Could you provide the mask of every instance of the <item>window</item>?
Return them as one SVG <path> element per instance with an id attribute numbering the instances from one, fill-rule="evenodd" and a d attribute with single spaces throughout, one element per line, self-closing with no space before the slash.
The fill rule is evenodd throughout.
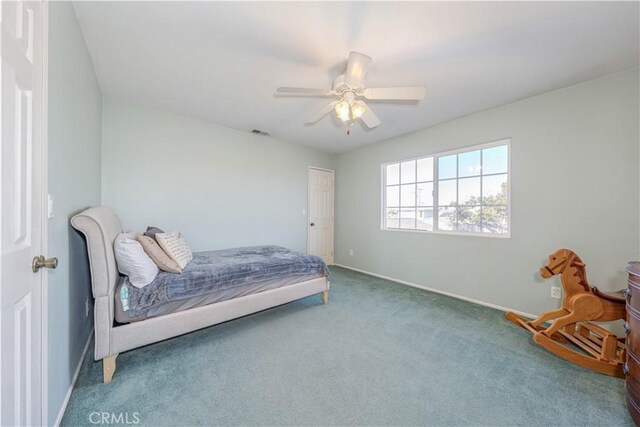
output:
<path id="1" fill-rule="evenodd" d="M 509 140 L 503 141 L 412 160 L 383 164 L 383 202 L 382 223 L 383 229 L 409 230 L 428 232 L 440 232 L 502 236 L 509 236 Z"/>

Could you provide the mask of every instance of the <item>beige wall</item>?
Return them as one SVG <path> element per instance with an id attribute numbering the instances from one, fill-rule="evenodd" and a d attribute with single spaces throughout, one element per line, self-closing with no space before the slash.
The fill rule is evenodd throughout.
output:
<path id="1" fill-rule="evenodd" d="M 54 218 L 49 220 L 48 233 L 49 247 L 46 254 L 59 257 L 58 269 L 49 271 L 48 314 L 49 345 L 48 352 L 48 370 L 49 380 L 47 421 L 49 425 L 53 425 L 70 386 L 92 326 L 93 301 L 91 293 L 89 268 L 84 238 L 70 227 L 69 219 L 77 211 L 101 203 L 101 133 L 102 97 L 88 52 L 71 2 L 50 2 L 49 7 L 49 65 L 48 148 L 48 189 L 54 200 Z M 90 300 L 90 312 L 86 313 L 86 301 Z"/>
<path id="2" fill-rule="evenodd" d="M 348 152 L 338 157 L 336 177 L 336 262 L 342 264 L 482 301 L 535 314 L 556 307 L 559 301 L 550 298 L 550 285 L 559 283 L 556 279 L 544 281 L 538 277 L 537 270 L 555 249 L 565 247 L 575 250 L 585 260 L 590 281 L 605 290 L 625 288 L 624 268 L 628 260 L 640 258 L 639 189 L 639 79 L 638 68 L 608 76 L 472 115 Z M 512 237 L 508 239 L 430 234 L 380 230 L 381 163 L 420 156 L 496 140 L 511 137 L 511 173 Z"/>
<path id="3" fill-rule="evenodd" d="M 103 204 L 113 207 L 123 221 L 125 229 L 143 230 L 150 224 L 166 230 L 181 230 L 192 248 L 197 251 L 266 244 L 280 245 L 302 251 L 306 250 L 307 220 L 302 211 L 307 205 L 307 166 L 332 168 L 334 156 L 294 144 L 162 112 L 105 101 L 103 111 Z"/>

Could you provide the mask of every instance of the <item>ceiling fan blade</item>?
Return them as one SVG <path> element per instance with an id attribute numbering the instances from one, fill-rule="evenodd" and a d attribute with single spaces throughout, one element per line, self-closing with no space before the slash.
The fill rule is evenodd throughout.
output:
<path id="1" fill-rule="evenodd" d="M 375 100 L 422 100 L 426 95 L 426 87 L 422 86 L 412 86 L 408 87 L 399 87 L 377 88 L 368 88 L 364 90 L 363 94 L 366 99 Z"/>
<path id="2" fill-rule="evenodd" d="M 381 124 L 381 122 L 378 117 L 374 114 L 368 105 L 361 101 L 358 102 L 362 102 L 365 107 L 365 111 L 360 118 L 368 128 L 374 128 Z"/>
<path id="3" fill-rule="evenodd" d="M 276 91 L 280 94 L 286 94 L 306 96 L 322 96 L 320 97 L 328 96 L 332 96 L 335 94 L 331 91 L 322 89 L 308 88 L 286 87 L 279 87 Z"/>
<path id="4" fill-rule="evenodd" d="M 372 61 L 372 58 L 361 53 L 355 52 L 350 52 L 348 62 L 347 70 L 345 76 L 345 83 L 352 88 L 360 88 L 363 84 L 365 75 Z"/>
<path id="5" fill-rule="evenodd" d="M 339 101 L 336 100 L 326 105 L 322 108 L 309 117 L 309 118 L 306 122 L 306 124 L 311 124 L 315 123 L 331 112 Z"/>

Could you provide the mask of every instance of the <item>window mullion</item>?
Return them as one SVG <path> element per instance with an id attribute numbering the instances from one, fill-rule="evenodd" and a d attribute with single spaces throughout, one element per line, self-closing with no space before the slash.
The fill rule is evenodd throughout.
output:
<path id="1" fill-rule="evenodd" d="M 439 191 L 438 166 L 439 156 L 435 155 L 434 154 L 433 159 L 434 164 L 433 165 L 433 184 L 434 182 L 432 194 L 433 198 L 433 231 L 439 231 L 439 222 L 438 218 L 439 214 L 439 201 L 438 199 L 439 195 Z"/>
<path id="2" fill-rule="evenodd" d="M 417 208 L 418 204 L 418 190 L 417 186 L 418 178 L 418 159 L 416 159 L 415 164 L 415 172 L 414 193 L 414 208 L 413 206 L 414 212 L 414 230 L 418 230 L 417 226 L 418 216 Z"/>
<path id="3" fill-rule="evenodd" d="M 382 187 L 382 205 L 383 207 L 381 215 L 382 215 L 382 221 L 383 229 L 387 229 L 387 209 L 388 211 L 387 204 L 386 196 L 387 190 L 387 166 L 386 163 L 383 167 L 383 171 L 382 176 L 383 174 Z"/>
<path id="4" fill-rule="evenodd" d="M 483 150 L 480 150 L 480 233 L 483 233 L 483 219 L 484 221 L 483 212 L 484 199 L 483 188 Z"/>
<path id="5" fill-rule="evenodd" d="M 456 204 L 455 208 L 456 222 L 455 221 L 456 226 L 455 231 L 459 231 L 459 208 L 460 204 L 459 197 L 459 154 L 456 154 Z"/>

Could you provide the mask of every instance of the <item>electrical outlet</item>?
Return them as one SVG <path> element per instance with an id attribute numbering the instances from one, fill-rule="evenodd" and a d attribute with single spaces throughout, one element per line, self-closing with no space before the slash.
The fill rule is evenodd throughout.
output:
<path id="1" fill-rule="evenodd" d="M 353 249 L 350 249 L 349 252 L 350 256 L 353 256 L 354 254 L 354 253 Z"/>
<path id="2" fill-rule="evenodd" d="M 85 302 L 85 316 L 87 317 L 89 316 L 90 308 L 90 300 L 87 298 Z"/>
<path id="3" fill-rule="evenodd" d="M 561 288 L 559 287 L 552 286 L 551 289 L 551 297 L 556 299 L 560 299 L 561 297 Z"/>

